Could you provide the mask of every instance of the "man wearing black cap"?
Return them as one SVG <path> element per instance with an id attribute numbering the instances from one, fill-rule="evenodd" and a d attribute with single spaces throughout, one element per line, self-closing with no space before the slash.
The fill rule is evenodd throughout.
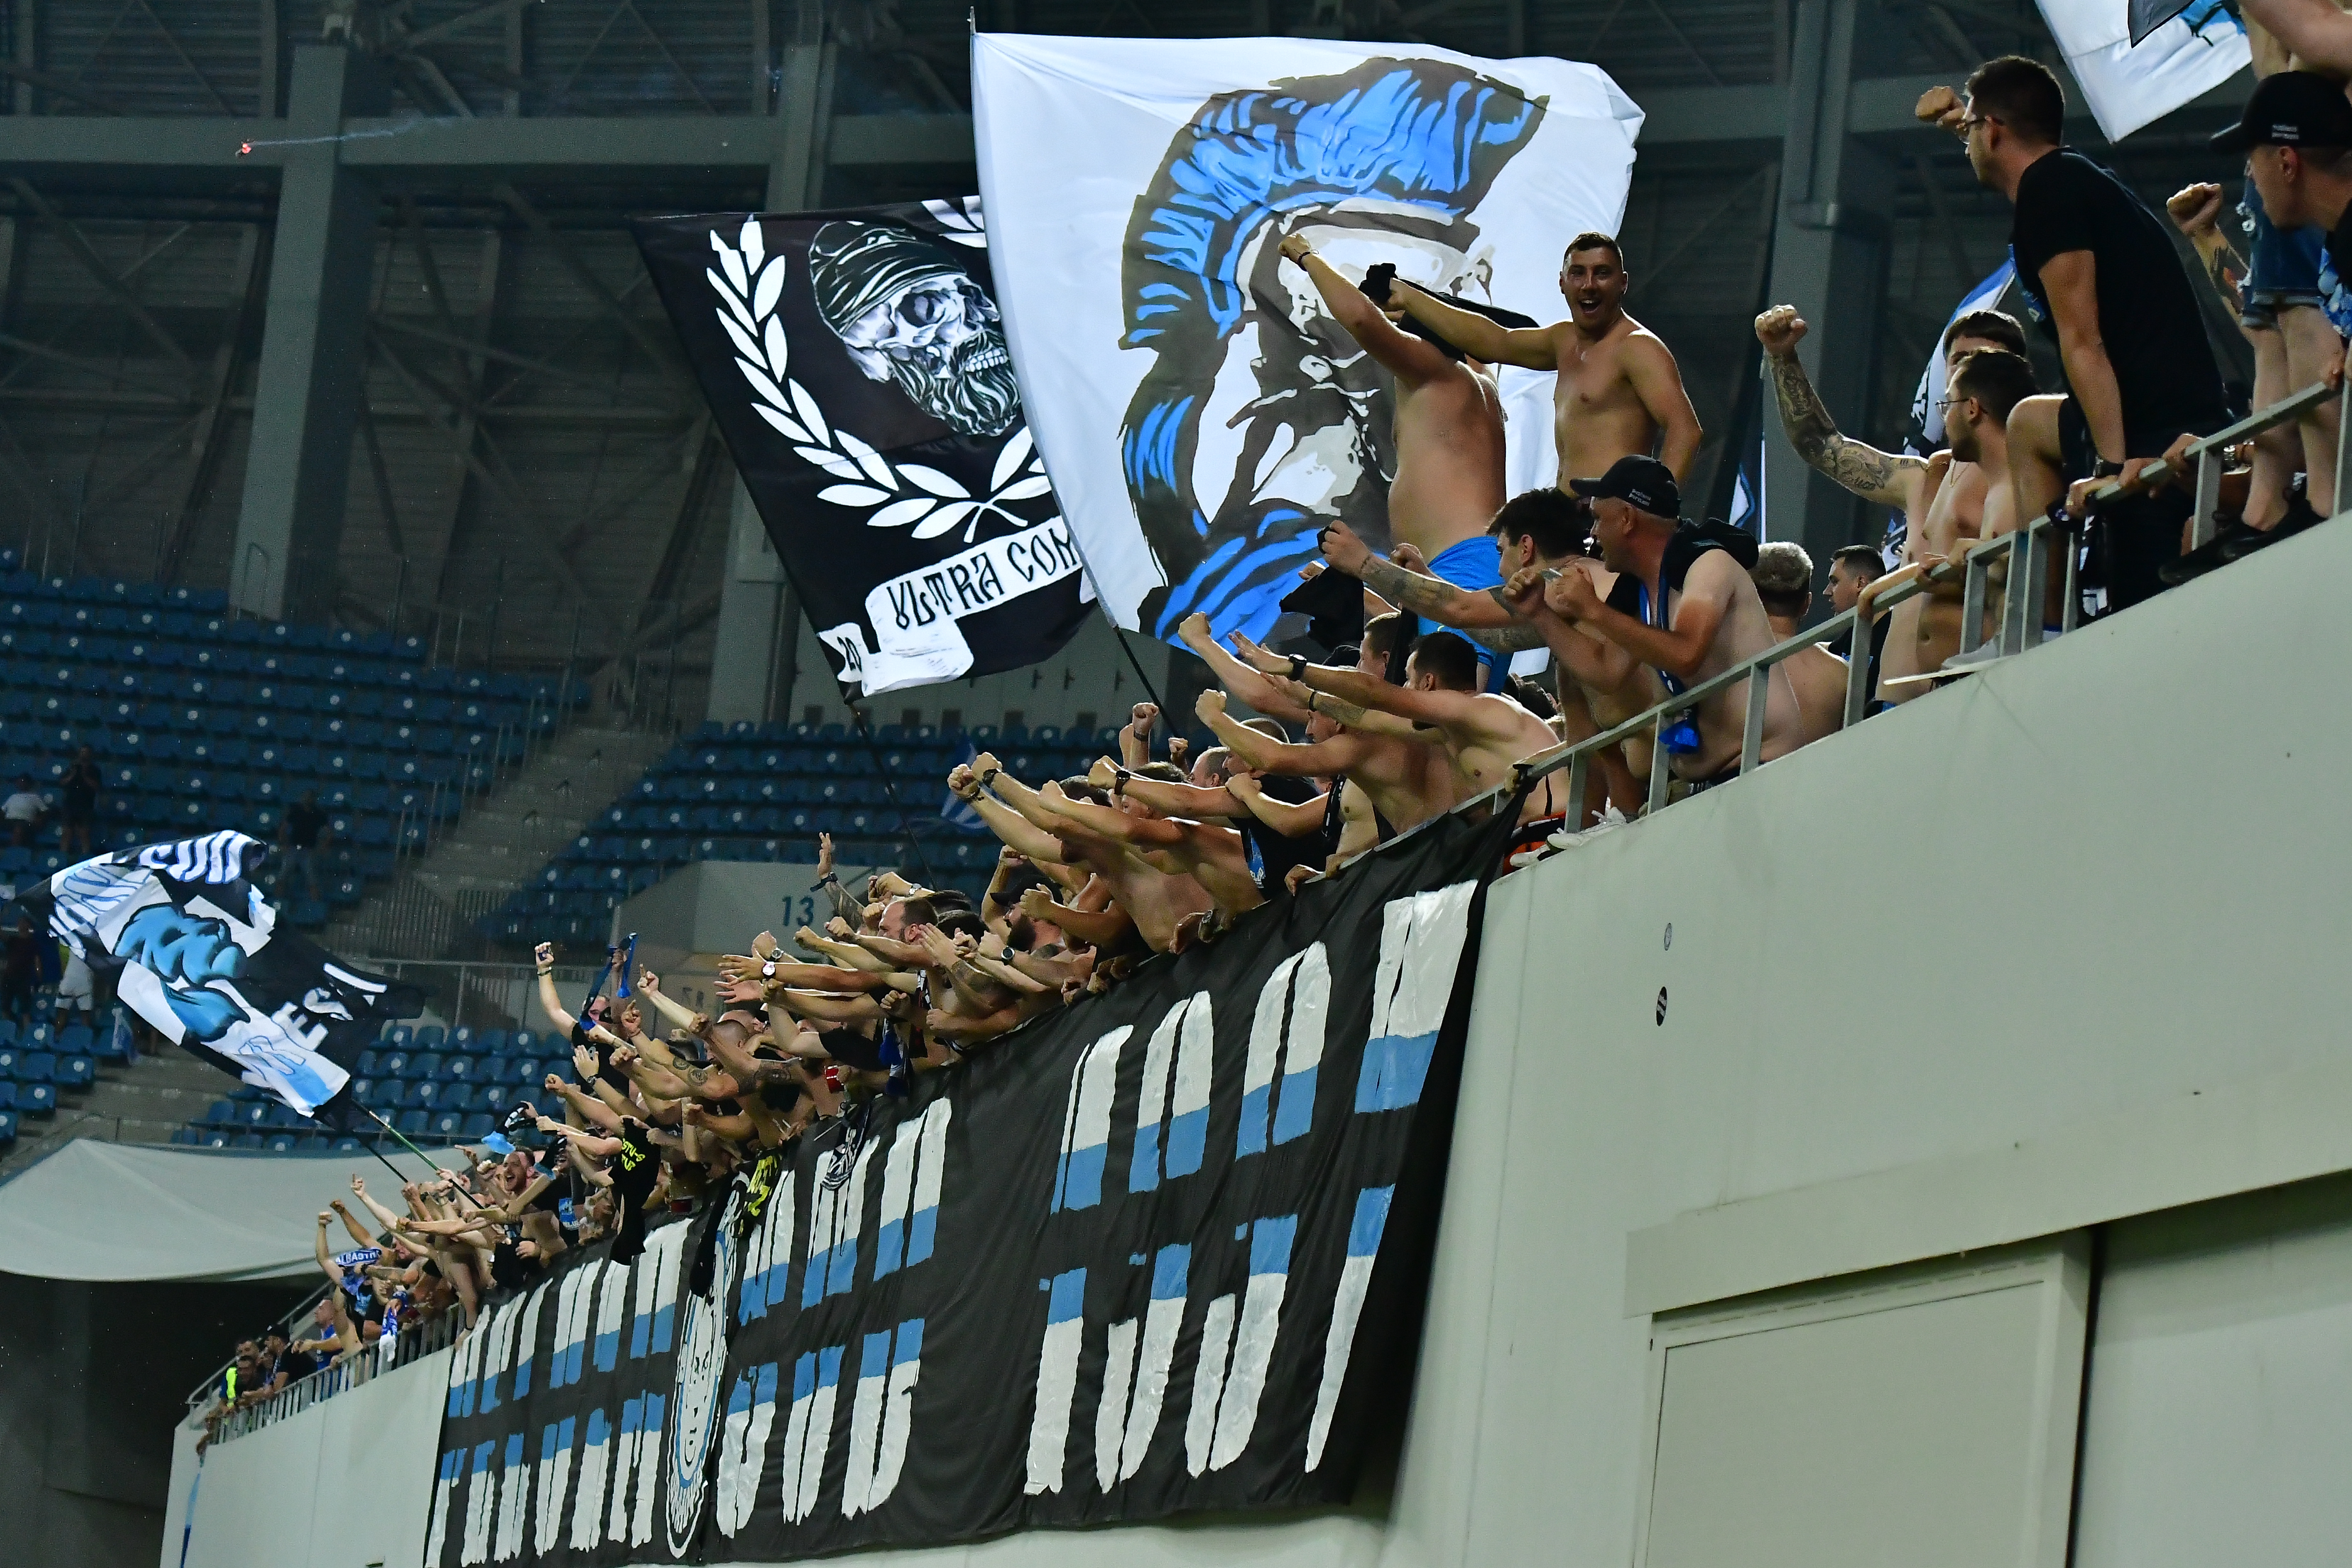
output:
<path id="1" fill-rule="evenodd" d="M 1583 573 L 1564 572 L 1547 584 L 1545 604 L 1554 614 L 1619 647 L 1660 674 L 1668 693 L 1677 693 L 1772 647 L 1776 639 L 1749 574 L 1723 546 L 1696 531 L 1678 529 L 1679 493 L 1672 472 L 1654 458 L 1626 456 L 1600 478 L 1572 479 L 1573 492 L 1591 503 L 1602 561 L 1612 571 L 1634 576 L 1640 585 L 1636 615 L 1609 605 Z M 1747 714 L 1747 682 L 1740 681 L 1697 704 L 1684 724 L 1665 726 L 1664 738 L 1675 774 L 1701 790 L 1738 776 Z M 1760 758 L 1768 762 L 1796 747 L 1799 732 L 1797 700 L 1785 670 L 1775 668 L 1769 687 Z"/>
<path id="2" fill-rule="evenodd" d="M 2009 435 L 2018 518 L 2039 517 L 2075 478 L 2134 477 L 2183 433 L 2207 434 L 2228 421 L 2227 400 L 2193 290 L 2174 247 L 2169 226 L 2113 174 L 2063 143 L 2063 93 L 2053 73 L 2039 62 L 2012 55 L 1989 61 L 1969 78 L 1965 100 L 1945 87 L 1923 95 L 1915 112 L 1961 135 L 1979 182 L 2000 191 L 2014 203 L 2011 252 L 2028 306 L 2058 346 L 2070 392 L 2066 396 L 2029 398 L 2013 412 Z M 2159 569 L 2177 555 L 2190 498 L 2170 491 L 2137 497 L 2103 511 L 2093 559 L 2103 573 L 2109 610 L 2126 607 L 2162 590 Z"/>
<path id="3" fill-rule="evenodd" d="M 2343 280 L 2352 269 L 2352 102 L 2347 100 L 2344 84 L 2313 72 L 2286 70 L 2262 79 L 2249 98 L 2239 124 L 2214 136 L 2213 144 L 2222 151 L 2247 154 L 2247 171 L 2273 223 L 2284 230 L 2315 226 L 2329 230 L 2320 278 L 2322 307 L 2339 335 L 2352 336 L 2352 302 Z"/>

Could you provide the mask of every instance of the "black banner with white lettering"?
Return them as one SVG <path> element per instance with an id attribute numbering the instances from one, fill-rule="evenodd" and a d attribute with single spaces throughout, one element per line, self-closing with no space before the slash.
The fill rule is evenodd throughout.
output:
<path id="1" fill-rule="evenodd" d="M 1370 1439 L 1400 1429 L 1407 1399 L 1466 1018 L 1480 872 L 1500 852 L 1499 825 L 1445 817 L 1247 917 L 1216 944 L 1145 965 L 1116 991 L 1033 1024 L 872 1110 L 858 1137 L 836 1124 L 743 1173 L 709 1216 L 656 1231 L 634 1266 L 581 1258 L 522 1298 L 494 1310 L 456 1353 L 425 1563 L 778 1561 L 864 1545 L 932 1546 L 1028 1528 L 1152 1520 L 1188 1510 L 1340 1504 L 1352 1497 Z"/>
<path id="2" fill-rule="evenodd" d="M 811 214 L 676 216 L 638 221 L 638 243 L 734 461 L 845 691 L 866 695 L 1027 666 L 1054 654 L 1090 612 L 1078 556 L 1029 434 L 994 299 L 977 197 Z M 757 574 L 758 563 L 730 562 L 730 573 Z"/>

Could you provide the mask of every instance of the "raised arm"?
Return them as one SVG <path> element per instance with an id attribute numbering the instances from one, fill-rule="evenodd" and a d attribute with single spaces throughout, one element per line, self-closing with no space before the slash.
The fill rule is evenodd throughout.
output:
<path id="1" fill-rule="evenodd" d="M 1370 297 L 1316 253 L 1303 236 L 1293 234 L 1280 241 L 1280 253 L 1307 271 L 1329 312 L 1379 363 L 1402 379 L 1420 383 L 1445 374 L 1454 362 L 1439 348 L 1416 335 L 1402 331 Z"/>
<path id="2" fill-rule="evenodd" d="M 1784 431 L 1792 448 L 1810 466 L 1864 500 L 1894 506 L 1909 506 L 1926 465 L 1922 459 L 1885 453 L 1843 435 L 1812 386 L 1797 354 L 1797 345 L 1810 328 L 1790 305 L 1769 309 L 1756 319 L 1756 331 L 1765 349 L 1764 364 L 1772 383 Z"/>
<path id="3" fill-rule="evenodd" d="M 2168 214 L 2195 248 L 2207 279 L 2233 319 L 2242 321 L 2245 305 L 2240 289 L 2249 268 L 2218 222 L 2222 202 L 2222 190 L 2217 184 L 2191 184 L 2167 199 Z"/>
<path id="4" fill-rule="evenodd" d="M 1339 709 L 1310 700 L 1309 706 L 1353 727 L 1414 740 L 1417 725 L 1441 726 L 1465 720 L 1473 693 L 1412 689 L 1357 670 L 1300 662 L 1294 679 L 1315 693 L 1325 694 L 1363 712 L 1356 718 Z M 1265 668 L 1267 662 L 1287 663 L 1237 635 L 1236 645 L 1244 658 Z M 1374 715 L 1384 715 L 1407 721 L 1402 725 L 1380 723 Z"/>
<path id="5" fill-rule="evenodd" d="M 1240 773 L 1228 780 L 1226 789 L 1245 807 L 1254 818 L 1284 837 L 1306 838 L 1319 831 L 1328 809 L 1328 793 L 1303 803 L 1293 804 L 1277 800 L 1266 795 L 1255 774 Z"/>
<path id="6" fill-rule="evenodd" d="M 1259 712 L 1285 721 L 1302 721 L 1306 712 L 1262 674 L 1239 660 L 1214 640 L 1206 616 L 1197 612 L 1187 616 L 1179 626 L 1179 635 L 1185 646 L 1208 663 L 1225 692 Z"/>
<path id="7" fill-rule="evenodd" d="M 1375 593 L 1410 615 L 1417 615 L 1465 632 L 1484 646 L 1502 651 L 1521 651 L 1543 646 L 1538 635 L 1516 621 L 1512 611 L 1496 589 L 1474 593 L 1376 555 L 1344 522 L 1334 521 L 1324 528 L 1319 542 L 1323 554 L 1334 568 L 1358 578 Z"/>
<path id="8" fill-rule="evenodd" d="M 559 997 L 551 975 L 553 953 L 552 944 L 542 942 L 536 947 L 534 956 L 539 998 L 544 1013 L 551 1024 L 566 1037 L 580 1020 L 565 1009 Z"/>
<path id="9" fill-rule="evenodd" d="M 2259 23 L 2296 56 L 2302 63 L 2338 78 L 2352 76 L 2352 16 L 2338 9 L 2330 0 L 2242 0 L 2242 9 L 2248 19 Z"/>
<path id="10" fill-rule="evenodd" d="M 651 971 L 640 971 L 636 994 L 651 1002 L 656 1011 L 674 1026 L 694 1031 L 697 1027 L 699 1016 L 669 997 L 659 989 L 658 976 Z"/>
<path id="11" fill-rule="evenodd" d="M 979 773 L 968 765 L 959 764 L 947 775 L 950 791 L 972 806 L 1003 844 L 1033 861 L 1057 862 L 1061 859 L 1060 845 L 1054 836 L 987 792 L 1002 775 L 1000 769 Z"/>
<path id="12" fill-rule="evenodd" d="M 1043 888 L 1033 887 L 1024 893 L 1018 907 L 1034 920 L 1046 920 L 1079 942 L 1105 952 L 1118 945 L 1136 931 L 1132 917 L 1114 904 L 1097 911 L 1084 910 L 1055 900 Z"/>
<path id="13" fill-rule="evenodd" d="M 1623 360 L 1628 382 L 1661 432 L 1659 458 L 1681 480 L 1685 475 L 1702 440 L 1704 433 L 1672 353 L 1662 339 L 1647 331 L 1635 334 L 1626 344 Z"/>
<path id="14" fill-rule="evenodd" d="M 1212 729 L 1221 742 L 1253 770 L 1287 776 L 1332 776 L 1353 765 L 1361 756 L 1361 742 L 1342 734 L 1311 743 L 1280 742 L 1237 721 L 1225 711 L 1223 692 L 1203 692 L 1196 702 L 1196 715 Z"/>
<path id="15" fill-rule="evenodd" d="M 1542 371 L 1558 370 L 1557 350 L 1549 329 L 1507 329 L 1482 314 L 1446 304 L 1414 285 L 1399 279 L 1392 286 L 1391 298 L 1416 320 L 1472 357 L 1488 364 L 1507 363 Z"/>

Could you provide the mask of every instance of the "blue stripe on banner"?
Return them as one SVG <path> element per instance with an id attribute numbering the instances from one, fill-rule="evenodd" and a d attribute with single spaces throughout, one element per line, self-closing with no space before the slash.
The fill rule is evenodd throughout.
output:
<path id="1" fill-rule="evenodd" d="M 1278 1145 L 1304 1135 L 1311 1130 L 1318 1068 L 1311 1067 L 1286 1074 L 1281 1080 L 1281 1097 L 1274 1118 L 1272 1142 Z"/>
<path id="2" fill-rule="evenodd" d="M 917 1209 L 910 1219 L 906 1260 L 908 1267 L 927 1260 L 932 1255 L 938 1210 L 935 1205 Z"/>
<path id="3" fill-rule="evenodd" d="M 628 1398 L 624 1405 L 619 1434 L 625 1438 L 636 1433 L 641 1429 L 644 1420 L 644 1397 Z"/>
<path id="4" fill-rule="evenodd" d="M 903 1252 L 905 1227 L 898 1219 L 893 1218 L 883 1222 L 877 1233 L 874 1277 L 878 1279 L 896 1270 L 900 1266 Z"/>
<path id="5" fill-rule="evenodd" d="M 860 1379 L 880 1377 L 887 1370 L 892 1333 L 887 1330 L 863 1336 L 861 1345 Z"/>
<path id="6" fill-rule="evenodd" d="M 779 1371 L 778 1363 L 766 1363 L 758 1369 L 758 1380 L 754 1398 L 754 1404 L 773 1405 L 775 1399 Z"/>
<path id="7" fill-rule="evenodd" d="M 738 1377 L 730 1391 L 725 1409 L 728 1415 L 731 1416 L 745 1414 L 752 1405 L 752 1385 L 748 1373 Z"/>
<path id="8" fill-rule="evenodd" d="M 657 1353 L 668 1351 L 672 1345 L 675 1309 L 675 1302 L 665 1301 L 657 1307 L 653 1315 L 652 1352 Z"/>
<path id="9" fill-rule="evenodd" d="M 1166 1173 L 1170 1178 L 1198 1173 L 1203 1161 L 1208 1114 L 1206 1108 L 1179 1113 L 1171 1118 L 1169 1126 Z"/>
<path id="10" fill-rule="evenodd" d="M 1297 1228 L 1297 1215 L 1291 1215 L 1256 1219 L 1252 1227 L 1250 1272 L 1253 1276 L 1286 1274 Z"/>
<path id="11" fill-rule="evenodd" d="M 509 1435 L 506 1447 L 504 1468 L 511 1470 L 523 1464 L 525 1449 L 525 1436 L 523 1432 L 518 1431 Z"/>
<path id="12" fill-rule="evenodd" d="M 1414 1105 L 1421 1096 L 1436 1040 L 1436 1030 L 1410 1037 L 1386 1036 L 1369 1041 L 1362 1059 L 1354 1109 L 1360 1113 L 1391 1110 Z"/>
<path id="13" fill-rule="evenodd" d="M 825 1349 L 818 1352 L 818 1382 L 822 1387 L 837 1387 L 840 1368 L 845 1348 L 837 1346 Z"/>
<path id="14" fill-rule="evenodd" d="M 1350 1227 L 1348 1252 L 1349 1257 L 1371 1257 L 1376 1255 L 1394 1189 L 1391 1187 L 1366 1188 L 1360 1193 Z"/>
<path id="15" fill-rule="evenodd" d="M 1270 1084 L 1247 1089 L 1243 1098 L 1241 1118 L 1236 1142 L 1236 1158 L 1250 1156 L 1265 1152 L 1267 1146 L 1266 1131 L 1272 1090 Z"/>
<path id="16" fill-rule="evenodd" d="M 894 1367 L 916 1361 L 920 1356 L 925 1327 L 925 1319 L 916 1318 L 902 1322 L 898 1329 L 891 1363 Z"/>
<path id="17" fill-rule="evenodd" d="M 816 1352 L 804 1352 L 795 1362 L 793 1379 L 793 1398 L 795 1402 L 812 1395 L 815 1386 Z"/>
<path id="18" fill-rule="evenodd" d="M 1083 1313 L 1086 1270 L 1082 1268 L 1055 1276 L 1051 1281 L 1049 1297 L 1048 1325 L 1080 1318 Z"/>
<path id="19" fill-rule="evenodd" d="M 472 1458 L 471 1473 L 478 1478 L 487 1472 L 490 1468 L 491 1458 L 496 1447 L 495 1440 L 486 1440 L 478 1445 L 474 1450 Z"/>
<path id="20" fill-rule="evenodd" d="M 1072 1210 L 1095 1206 L 1100 1203 L 1102 1180 L 1107 1160 L 1108 1144 L 1097 1143 L 1073 1150 L 1065 1159 L 1057 1208 Z"/>
<path id="21" fill-rule="evenodd" d="M 1156 1121 L 1137 1126 L 1130 1161 L 1129 1193 L 1155 1191 L 1159 1184 L 1160 1145 L 1160 1126 Z M 1245 1129 L 1247 1113 L 1245 1108 L 1244 1121 Z"/>
<path id="22" fill-rule="evenodd" d="M 1153 1300 L 1181 1300 L 1186 1294 L 1190 1251 L 1189 1245 L 1176 1244 L 1161 1247 L 1155 1258 L 1151 1297 Z"/>

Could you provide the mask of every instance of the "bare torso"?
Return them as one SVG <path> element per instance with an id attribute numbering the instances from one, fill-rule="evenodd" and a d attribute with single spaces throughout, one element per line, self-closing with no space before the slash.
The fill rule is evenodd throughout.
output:
<path id="1" fill-rule="evenodd" d="M 1655 448 L 1660 429 L 1628 377 L 1625 355 L 1628 345 L 1642 340 L 1664 349 L 1663 342 L 1630 317 L 1622 316 L 1610 330 L 1597 338 L 1587 338 L 1570 320 L 1550 327 L 1558 367 L 1554 391 L 1555 437 L 1559 464 L 1559 483 L 1564 488 L 1572 478 L 1601 475 L 1619 457 L 1651 454 Z"/>
<path id="2" fill-rule="evenodd" d="M 1392 539 L 1415 545 L 1428 560 L 1464 540 L 1484 535 L 1493 516 L 1506 500 L 1505 438 L 1501 401 L 1492 374 L 1465 363 L 1453 363 L 1440 374 L 1414 384 L 1396 378 L 1394 429 L 1396 468 L 1387 503 Z"/>
<path id="3" fill-rule="evenodd" d="M 1697 751 L 1674 756 L 1671 765 L 1677 777 L 1706 780 L 1738 764 L 1744 742 L 1748 683 L 1742 679 L 1696 705 L 1694 715 L 1699 742 Z M 1699 666 L 1685 685 L 1696 686 L 1771 646 L 1776 640 L 1760 601 L 1741 571 L 1738 592 L 1735 592 Z M 1766 716 L 1759 761 L 1771 761 L 1797 745 L 1797 700 L 1792 682 L 1783 670 L 1776 669 L 1768 688 Z M 1690 569 L 1694 576 L 1704 570 L 1738 569 L 1725 552 L 1716 551 L 1702 556 Z M 1669 600 L 1669 617 L 1676 616 L 1686 595 L 1678 590 Z"/>
<path id="4" fill-rule="evenodd" d="M 1444 749 L 1391 736 L 1358 733 L 1350 735 L 1359 751 L 1344 770 L 1349 782 L 1360 789 L 1380 815 L 1400 832 L 1449 809 L 1459 798 L 1453 764 Z"/>
<path id="5" fill-rule="evenodd" d="M 1073 858 L 1080 858 L 1108 885 L 1113 901 L 1131 919 L 1138 933 L 1154 952 L 1166 952 L 1172 947 L 1178 924 L 1188 915 L 1202 913 L 1213 907 L 1214 900 L 1193 875 L 1165 872 L 1129 852 L 1126 846 L 1085 830 L 1065 829 L 1061 836 Z"/>
<path id="6" fill-rule="evenodd" d="M 1445 745 L 1460 799 L 1468 799 L 1510 782 L 1512 764 L 1559 745 L 1559 735 L 1552 725 L 1508 697 L 1487 693 L 1475 699 L 1482 717 L 1491 728 L 1507 731 L 1511 739 L 1506 743 L 1486 735 L 1465 740 L 1449 728 Z M 1563 771 L 1549 776 L 1530 791 L 1520 810 L 1521 823 L 1559 814 L 1565 808 L 1567 774 Z"/>
<path id="7" fill-rule="evenodd" d="M 1817 645 L 1786 659 L 1780 668 L 1787 671 L 1797 706 L 1796 731 L 1791 748 L 1807 744 L 1842 728 L 1849 668 L 1848 662 Z"/>
<path id="8" fill-rule="evenodd" d="M 1948 451 L 1930 457 L 1927 469 L 1906 512 L 1906 565 L 1930 556 L 1947 557 L 1981 535 L 1993 489 L 1983 467 L 1952 458 Z M 1934 670 L 1960 647 L 1961 605 L 1958 589 L 1940 587 L 1908 598 L 1890 611 L 1890 628 L 1881 660 L 1881 680 Z M 1903 701 L 1931 689 L 1927 682 L 1884 689 L 1882 695 L 1889 700 Z M 1997 488 L 2005 499 L 2011 488 L 2005 482 Z"/>

